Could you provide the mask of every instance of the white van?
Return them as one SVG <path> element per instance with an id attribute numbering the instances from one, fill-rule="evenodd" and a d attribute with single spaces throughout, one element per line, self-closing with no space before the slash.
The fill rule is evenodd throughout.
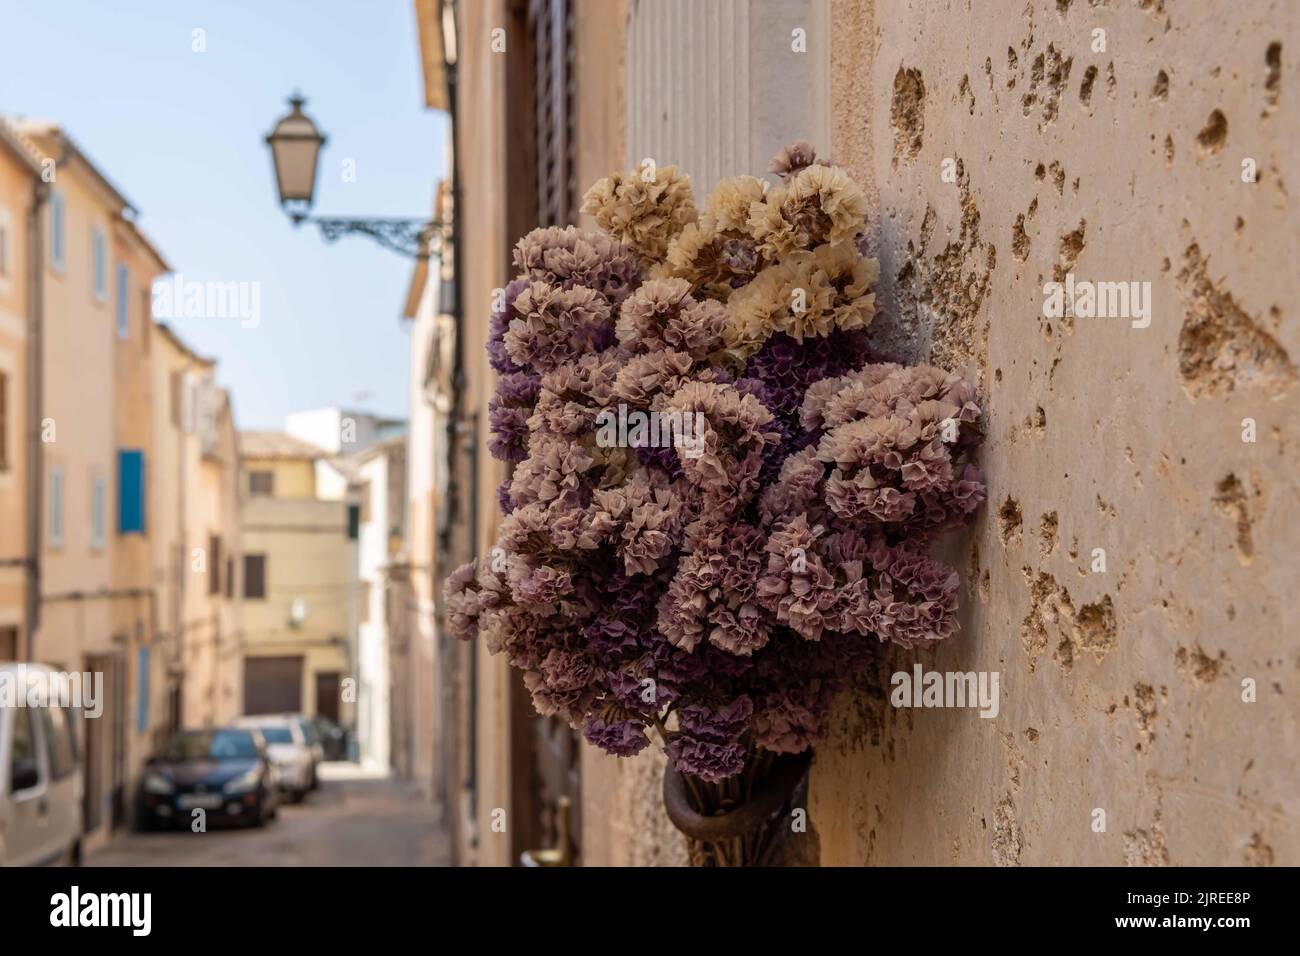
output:
<path id="1" fill-rule="evenodd" d="M 70 700 L 64 677 L 38 664 L 0 663 L 0 865 L 14 866 L 79 863 L 82 822 L 82 771 L 77 746 L 75 710 L 57 705 Z M 40 694 L 40 706 L 27 706 L 27 688 L 34 683 L 61 691 L 53 695 Z"/>

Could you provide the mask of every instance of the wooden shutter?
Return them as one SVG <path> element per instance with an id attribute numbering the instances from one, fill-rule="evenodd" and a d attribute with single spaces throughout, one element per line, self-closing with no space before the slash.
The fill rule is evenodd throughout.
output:
<path id="1" fill-rule="evenodd" d="M 0 627 L 0 662 L 18 661 L 18 631 L 16 627 Z"/>
<path id="2" fill-rule="evenodd" d="M 572 7 L 571 0 L 532 0 L 530 14 L 534 35 L 534 97 L 537 143 L 538 226 L 568 225 L 576 219 L 574 141 Z"/>
<path id="3" fill-rule="evenodd" d="M 145 468 L 144 452 L 140 450 L 119 450 L 119 479 L 118 483 L 119 505 L 118 528 L 120 534 L 137 533 L 144 533 L 146 529 L 146 511 Z"/>
<path id="4" fill-rule="evenodd" d="M 219 595 L 221 591 L 221 569 L 222 565 L 221 538 L 217 535 L 210 535 L 209 542 L 209 586 L 208 591 L 209 595 Z"/>
<path id="5" fill-rule="evenodd" d="M 266 569 L 266 556 L 259 554 L 245 554 L 244 559 L 244 597 L 250 599 L 264 599 L 266 595 L 265 573 Z"/>
<path id="6" fill-rule="evenodd" d="M 0 471 L 8 470 L 9 465 L 8 456 L 8 440 L 9 436 L 8 419 L 9 412 L 7 403 L 8 389 L 8 376 L 0 370 Z"/>

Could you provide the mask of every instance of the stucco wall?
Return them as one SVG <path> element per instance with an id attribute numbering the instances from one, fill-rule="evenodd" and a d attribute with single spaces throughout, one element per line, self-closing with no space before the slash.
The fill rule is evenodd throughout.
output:
<path id="1" fill-rule="evenodd" d="M 253 497 L 243 502 L 241 537 L 243 555 L 261 554 L 266 556 L 265 575 L 266 598 L 243 601 L 244 651 L 246 659 L 263 656 L 304 656 L 301 704 L 303 712 L 313 713 L 317 710 L 315 673 L 338 672 L 345 678 L 356 676 L 348 646 L 350 587 L 346 586 L 352 564 L 346 532 L 346 503 L 303 498 Z M 305 603 L 305 617 L 298 627 L 289 626 L 294 601 L 300 597 Z M 344 707 L 344 720 L 351 718 Z"/>
<path id="2" fill-rule="evenodd" d="M 0 232 L 4 232 L 7 260 L 0 270 L 0 375 L 6 380 L 3 401 L 4 432 L 0 449 L 0 562 L 13 562 L 27 553 L 28 401 L 28 358 L 29 286 L 28 228 L 34 178 L 31 170 L 20 163 L 7 148 L 0 148 Z M 26 573 L 19 563 L 0 564 L 0 631 L 10 626 L 17 630 L 17 654 L 24 655 L 27 644 L 26 623 Z"/>
<path id="3" fill-rule="evenodd" d="M 868 185 L 880 211 L 872 240 L 882 261 L 885 338 L 912 355 L 971 371 L 986 392 L 989 499 L 972 532 L 948 549 L 964 576 L 962 633 L 924 663 L 931 669 L 1000 671 L 1002 708 L 994 720 L 967 710 L 895 710 L 870 692 L 841 703 L 832 740 L 819 748 L 811 779 L 810 813 L 825 864 L 1256 864 L 1300 862 L 1299 652 L 1293 616 L 1297 579 L 1295 357 L 1300 347 L 1295 200 L 1297 7 L 1287 2 L 1003 2 L 967 5 L 934 0 L 834 0 L 832 76 L 835 157 Z M 1149 328 L 1122 318 L 1043 318 L 1043 284 L 1068 273 L 1081 280 L 1149 282 L 1153 305 Z M 1247 157 L 1258 165 L 1258 181 L 1242 182 Z M 1243 442 L 1243 419 L 1254 420 L 1257 441 Z M 1093 572 L 1095 548 L 1105 548 L 1106 571 Z M 1257 700 L 1242 701 L 1245 679 L 1256 682 Z M 1105 51 L 1093 51 L 1097 28 L 1105 30 Z"/>

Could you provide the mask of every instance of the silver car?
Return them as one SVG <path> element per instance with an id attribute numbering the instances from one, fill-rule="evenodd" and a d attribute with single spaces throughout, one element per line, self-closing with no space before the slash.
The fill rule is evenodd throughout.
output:
<path id="1" fill-rule="evenodd" d="M 242 717 L 234 723 L 235 727 L 257 729 L 265 739 L 269 756 L 278 769 L 281 789 L 295 801 L 301 801 L 312 788 L 315 776 L 315 763 L 312 748 L 298 721 L 294 717 L 277 715 L 259 715 Z"/>

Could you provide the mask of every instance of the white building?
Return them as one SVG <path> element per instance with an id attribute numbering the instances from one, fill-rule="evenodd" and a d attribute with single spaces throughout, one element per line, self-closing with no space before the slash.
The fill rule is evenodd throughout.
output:
<path id="1" fill-rule="evenodd" d="M 393 721 L 392 689 L 395 660 L 405 658 L 408 615 L 407 560 L 405 540 L 406 494 L 406 437 L 401 436 L 385 440 L 349 458 L 355 480 L 352 489 L 359 507 L 357 553 L 358 606 L 357 647 L 357 736 L 359 756 L 363 764 L 386 768 L 392 765 Z"/>
<path id="2" fill-rule="evenodd" d="M 446 429 L 451 407 L 451 374 L 456 325 L 448 310 L 451 272 L 450 247 L 443 244 L 441 257 L 417 262 L 411 276 L 404 313 L 410 334 L 409 417 L 407 456 L 407 540 L 409 568 L 408 639 L 405 658 L 394 662 L 394 766 L 423 792 L 440 800 L 446 792 L 445 778 L 452 766 L 449 732 L 453 722 L 448 718 L 456 697 L 449 667 L 443 666 L 435 611 L 442 580 L 437 567 L 437 541 L 440 529 L 439 513 L 447 487 Z M 448 225 L 452 215 L 449 183 L 441 182 L 438 188 L 432 217 Z"/>
<path id="3" fill-rule="evenodd" d="M 315 462 L 316 497 L 347 502 L 349 534 L 347 612 L 356 691 L 356 738 L 358 758 L 365 764 L 384 769 L 392 764 L 391 643 L 405 640 L 407 611 L 405 594 L 406 422 L 354 409 L 330 407 L 291 413 L 285 418 L 285 432 L 331 453 Z M 400 610 L 400 621 L 391 619 Z"/>

